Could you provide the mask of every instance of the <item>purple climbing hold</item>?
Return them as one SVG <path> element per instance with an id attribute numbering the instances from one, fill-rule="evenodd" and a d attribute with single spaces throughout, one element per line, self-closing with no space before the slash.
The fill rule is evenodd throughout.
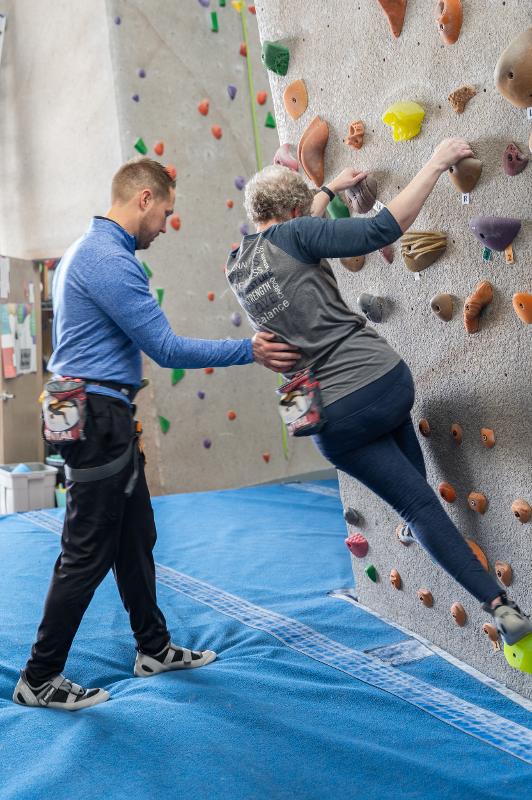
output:
<path id="1" fill-rule="evenodd" d="M 118 16 L 117 15 L 114 19 L 114 23 L 117 25 L 120 25 L 121 23 L 121 18 Z"/>
<path id="2" fill-rule="evenodd" d="M 245 178 L 241 176 L 237 176 L 234 181 L 234 185 L 238 190 L 242 190 L 245 186 L 246 182 Z"/>
<path id="3" fill-rule="evenodd" d="M 248 225 L 245 223 L 243 223 L 240 227 L 240 233 L 244 236 L 248 235 L 249 231 Z"/>
<path id="4" fill-rule="evenodd" d="M 210 4 L 210 0 L 198 0 L 198 1 L 202 7 L 207 8 L 208 8 Z"/>
<path id="5" fill-rule="evenodd" d="M 134 94 L 133 93 L 132 98 L 133 101 L 138 103 L 140 100 L 140 96 L 138 94 Z"/>
<path id="6" fill-rule="evenodd" d="M 529 160 L 528 156 L 524 155 L 518 147 L 514 143 L 510 143 L 505 150 L 503 154 L 503 169 L 507 176 L 515 176 L 521 173 L 526 167 Z"/>
<path id="7" fill-rule="evenodd" d="M 512 218 L 487 216 L 483 217 L 475 217 L 470 222 L 470 229 L 477 239 L 486 247 L 492 250 L 501 251 L 505 250 L 513 241 L 517 235 L 521 227 L 520 220 Z"/>
<path id="8" fill-rule="evenodd" d="M 240 326 L 242 322 L 242 318 L 239 312 L 233 312 L 231 315 L 231 321 L 234 326 L 238 327 Z"/>
<path id="9" fill-rule="evenodd" d="M 231 100 L 235 100 L 234 99 L 237 93 L 237 87 L 233 85 L 228 85 L 227 90 L 229 96 Z"/>
<path id="10" fill-rule="evenodd" d="M 208 449 L 211 447 L 212 443 L 210 439 L 205 439 L 204 438 L 203 443 L 204 448 Z"/>
<path id="11" fill-rule="evenodd" d="M 205 397 L 205 393 L 201 390 L 197 392 L 197 397 L 200 399 L 204 399 Z"/>
<path id="12" fill-rule="evenodd" d="M 146 71 L 142 68 L 141 67 L 138 71 L 138 77 L 143 78 L 147 77 L 146 76 Z"/>

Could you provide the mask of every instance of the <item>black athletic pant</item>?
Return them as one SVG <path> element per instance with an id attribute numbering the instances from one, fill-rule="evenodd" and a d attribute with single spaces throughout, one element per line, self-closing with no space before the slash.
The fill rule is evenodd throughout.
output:
<path id="1" fill-rule="evenodd" d="M 170 639 L 163 614 L 157 606 L 154 562 L 152 552 L 156 539 L 154 518 L 144 472 L 144 458 L 140 456 L 137 483 L 131 495 L 126 497 L 124 490 L 133 469 L 133 461 L 118 474 L 106 480 L 83 483 L 67 482 L 67 505 L 62 537 L 62 551 L 56 562 L 45 604 L 44 613 L 26 670 L 32 683 L 43 682 L 62 672 L 74 637 L 96 589 L 108 572 L 112 568 L 139 650 L 152 655 L 163 649 Z M 92 467 L 114 460 L 125 450 L 133 435 L 133 419 L 131 411 L 123 401 L 106 396 L 90 394 L 87 400 L 86 441 L 59 446 L 58 450 L 72 468 Z"/>

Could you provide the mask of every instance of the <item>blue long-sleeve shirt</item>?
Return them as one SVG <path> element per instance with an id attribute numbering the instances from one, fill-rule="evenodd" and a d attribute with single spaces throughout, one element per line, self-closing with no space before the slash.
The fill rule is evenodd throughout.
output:
<path id="1" fill-rule="evenodd" d="M 181 337 L 173 332 L 166 317 L 149 290 L 148 279 L 141 264 L 135 257 L 136 239 L 118 224 L 106 218 L 94 217 L 86 233 L 69 248 L 56 268 L 53 283 L 53 354 L 47 367 L 53 373 L 75 377 L 81 377 L 139 386 L 142 378 L 141 350 L 161 366 L 172 368 L 195 368 L 248 364 L 253 361 L 251 340 L 206 340 Z"/>

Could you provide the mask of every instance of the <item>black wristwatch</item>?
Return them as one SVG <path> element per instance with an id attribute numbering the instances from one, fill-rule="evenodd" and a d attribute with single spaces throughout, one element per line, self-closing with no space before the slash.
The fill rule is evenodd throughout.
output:
<path id="1" fill-rule="evenodd" d="M 323 185 L 318 191 L 326 193 L 330 199 L 330 201 L 333 201 L 335 197 L 335 193 L 330 190 L 327 186 Z"/>

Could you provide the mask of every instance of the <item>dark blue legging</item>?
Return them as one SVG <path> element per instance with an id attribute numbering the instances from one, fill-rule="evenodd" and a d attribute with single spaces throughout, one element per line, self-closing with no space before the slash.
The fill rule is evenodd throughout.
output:
<path id="1" fill-rule="evenodd" d="M 414 388 L 412 376 L 407 365 L 402 360 L 395 368 L 381 378 L 326 407 L 327 422 L 319 435 L 313 437 L 318 449 L 336 467 L 364 484 L 392 507 L 409 526 L 416 538 L 436 562 L 440 565 L 469 592 L 481 602 L 489 602 L 502 593 L 502 589 L 482 566 L 443 508 L 440 499 L 427 482 L 424 460 L 410 415 L 414 399 Z"/>

